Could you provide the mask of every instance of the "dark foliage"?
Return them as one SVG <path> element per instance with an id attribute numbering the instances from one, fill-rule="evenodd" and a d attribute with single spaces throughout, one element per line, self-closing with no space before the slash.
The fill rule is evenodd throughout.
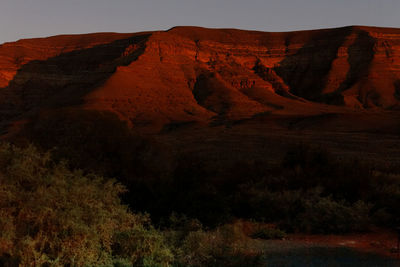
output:
<path id="1" fill-rule="evenodd" d="M 57 159 L 69 159 L 72 166 L 91 172 L 116 178 L 128 188 L 129 194 L 124 195 L 124 200 L 134 210 L 150 213 L 154 221 L 161 222 L 174 211 L 199 220 L 206 226 L 211 228 L 228 222 L 236 217 L 279 223 L 285 230 L 332 233 L 367 230 L 370 222 L 386 226 L 394 226 L 400 223 L 398 208 L 400 204 L 400 178 L 395 173 L 395 169 L 378 171 L 360 160 L 340 160 L 322 148 L 316 148 L 305 145 L 296 146 L 288 151 L 280 166 L 271 166 L 261 161 L 246 160 L 238 162 L 231 166 L 216 170 L 204 165 L 203 161 L 195 155 L 176 156 L 168 146 L 152 139 L 143 137 L 135 133 L 114 115 L 106 112 L 64 110 L 56 116 L 42 114 L 42 119 L 25 128 L 31 139 L 42 148 L 52 149 Z"/>
<path id="2" fill-rule="evenodd" d="M 127 262 L 131 266 L 168 266 L 173 260 L 172 254 L 165 245 L 162 235 L 153 228 L 148 217 L 144 215 L 130 213 L 126 206 L 122 205 L 119 196 L 126 188 L 112 180 L 93 175 L 86 175 L 79 171 L 71 171 L 65 163 L 57 163 L 52 160 L 49 153 L 39 153 L 33 146 L 23 149 L 5 144 L 0 144 L 0 264 L 8 266 L 113 266 L 113 262 Z"/>

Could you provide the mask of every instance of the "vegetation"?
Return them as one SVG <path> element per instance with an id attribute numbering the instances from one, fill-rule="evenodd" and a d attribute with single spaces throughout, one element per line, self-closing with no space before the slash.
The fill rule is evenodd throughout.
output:
<path id="1" fill-rule="evenodd" d="M 323 149 L 302 145 L 291 148 L 279 166 L 272 166 L 261 161 L 242 161 L 220 169 L 212 169 L 195 156 L 175 156 L 168 146 L 136 134 L 117 118 L 107 114 L 91 112 L 81 114 L 74 111 L 65 111 L 64 117 L 49 118 L 28 126 L 24 134 L 44 151 L 51 150 L 52 155 L 40 152 L 31 145 L 21 148 L 5 144 L 0 144 L 0 263 L 31 265 L 75 266 L 240 266 L 253 260 L 256 265 L 259 259 L 257 254 L 249 255 L 245 236 L 231 224 L 237 217 L 265 225 L 274 225 L 276 228 L 261 227 L 249 234 L 253 239 L 281 239 L 287 233 L 296 232 L 329 234 L 367 231 L 373 225 L 392 227 L 400 226 L 400 178 L 397 168 L 379 169 L 356 160 L 351 161 L 339 159 Z M 123 203 L 138 212 L 133 214 Z M 117 177 L 117 181 L 101 177 Z M 152 225 L 150 217 L 158 229 Z"/>
<path id="2" fill-rule="evenodd" d="M 251 236 L 252 238 L 265 239 L 284 239 L 286 235 L 286 233 L 280 229 L 268 227 L 264 227 L 264 228 L 257 229 Z"/>
<path id="3" fill-rule="evenodd" d="M 169 225 L 164 232 L 169 245 L 176 257 L 175 266 L 227 266 L 258 266 L 261 262 L 261 256 L 259 252 L 253 252 L 251 247 L 247 246 L 248 237 L 243 233 L 241 222 L 238 222 L 224 225 L 211 230 L 205 229 L 197 219 L 190 219 L 186 216 L 173 213 L 169 219 Z"/>
<path id="4" fill-rule="evenodd" d="M 367 230 L 371 223 L 389 227 L 400 226 L 400 215 L 397 208 L 400 204 L 400 177 L 397 168 L 375 168 L 356 159 L 352 160 L 339 159 L 323 149 L 305 145 L 295 146 L 289 150 L 279 167 L 260 161 L 245 160 L 217 169 L 204 165 L 203 160 L 195 155 L 177 155 L 172 152 L 170 147 L 153 139 L 140 136 L 114 115 L 106 112 L 64 110 L 54 115 L 49 115 L 27 126 L 22 136 L 26 136 L 42 149 L 51 151 L 57 161 L 67 159 L 71 167 L 106 177 L 116 177 L 118 181 L 125 185 L 129 192 L 122 195 L 123 201 L 135 210 L 149 213 L 154 221 L 158 224 L 175 212 L 200 221 L 203 225 L 213 228 L 230 222 L 235 218 L 245 218 L 280 224 L 280 228 L 288 232 L 295 231 L 323 233 L 340 233 Z M 323 209 L 323 216 L 319 216 Z"/>
<path id="5" fill-rule="evenodd" d="M 149 185 L 155 193 L 151 198 L 158 199 L 156 210 L 148 204 L 149 212 L 156 218 L 168 216 L 165 212 L 174 211 L 198 219 L 206 226 L 213 227 L 231 222 L 233 218 L 245 218 L 262 222 L 278 224 L 279 228 L 287 232 L 330 233 L 366 232 L 372 224 L 388 227 L 394 227 L 400 224 L 400 215 L 397 208 L 400 204 L 400 177 L 385 170 L 378 171 L 357 161 L 340 161 L 324 150 L 300 146 L 288 152 L 281 166 L 270 166 L 261 162 L 240 162 L 221 173 L 208 170 L 198 160 L 186 158 L 184 163 L 178 163 L 177 168 L 168 182 Z M 148 203 L 153 201 L 148 198 Z"/>
<path id="6" fill-rule="evenodd" d="M 152 266 L 167 266 L 174 259 L 170 251 L 165 245 L 163 237 L 151 225 L 148 216 L 130 213 L 127 208 L 120 203 L 119 195 L 125 191 L 124 187 L 112 180 L 106 180 L 98 176 L 69 170 L 64 163 L 55 164 L 51 159 L 49 154 L 41 154 L 32 146 L 22 149 L 10 145 L 0 144 L 0 255 L 3 265 L 13 262 L 25 266 L 110 266 L 115 262 L 129 262 L 129 265 Z"/>
<path id="7" fill-rule="evenodd" d="M 70 170 L 65 162 L 55 162 L 49 153 L 40 153 L 33 145 L 22 149 L 2 142 L 0 149 L 0 266 L 160 266 L 241 266 L 257 262 L 258 258 L 245 255 L 245 248 L 240 246 L 244 236 L 233 226 L 224 226 L 210 231 L 205 229 L 199 221 L 183 215 L 172 214 L 166 223 L 165 231 L 156 230 L 152 225 L 148 215 L 131 213 L 118 197 L 127 190 L 120 184 L 93 174 Z"/>

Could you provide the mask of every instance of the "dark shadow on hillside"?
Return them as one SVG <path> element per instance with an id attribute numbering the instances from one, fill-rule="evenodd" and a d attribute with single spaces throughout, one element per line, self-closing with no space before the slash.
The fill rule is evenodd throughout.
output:
<path id="1" fill-rule="evenodd" d="M 395 91 L 394 95 L 396 99 L 400 100 L 400 79 L 396 80 L 394 83 Z"/>
<path id="2" fill-rule="evenodd" d="M 23 115 L 31 115 L 41 108 L 47 108 L 67 106 L 79 104 L 83 96 L 106 81 L 115 71 L 118 66 L 125 66 L 136 60 L 144 51 L 149 34 L 142 34 L 85 49 L 70 52 L 62 54 L 44 61 L 37 60 L 29 62 L 20 69 L 7 87 L 1 88 L 0 97 L 0 119 L 2 123 L 0 127 L 4 129 L 9 121 L 17 119 Z"/>
<path id="3" fill-rule="evenodd" d="M 206 72 L 199 75 L 196 80 L 193 91 L 193 95 L 197 103 L 208 110 L 214 112 L 219 116 L 222 117 L 228 112 L 231 107 L 226 95 L 227 90 L 224 84 L 218 79 L 214 73 Z"/>
<path id="4" fill-rule="evenodd" d="M 321 95 L 326 83 L 326 78 L 331 68 L 332 63 L 337 56 L 338 50 L 344 42 L 346 38 L 353 30 L 351 27 L 347 27 L 326 31 L 322 31 L 315 34 L 311 38 L 296 54 L 288 56 L 279 63 L 279 66 L 274 68 L 275 72 L 280 76 L 289 87 L 292 94 L 306 99 L 312 101 L 321 101 Z"/>
<path id="5" fill-rule="evenodd" d="M 368 32 L 363 31 L 359 31 L 357 37 L 355 41 L 348 49 L 348 55 L 349 53 L 348 61 L 350 69 L 344 82 L 340 86 L 338 90 L 340 92 L 344 91 L 350 88 L 360 79 L 367 76 L 369 68 L 374 56 L 374 47 L 376 40 L 370 36 Z"/>

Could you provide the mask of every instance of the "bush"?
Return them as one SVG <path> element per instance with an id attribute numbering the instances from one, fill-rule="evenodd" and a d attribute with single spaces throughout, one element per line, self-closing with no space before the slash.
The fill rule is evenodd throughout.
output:
<path id="1" fill-rule="evenodd" d="M 260 228 L 262 229 L 257 229 L 251 236 L 252 238 L 259 239 L 264 239 L 268 240 L 273 239 L 284 239 L 286 235 L 287 234 L 283 231 L 279 229 L 275 228 Z"/>
<path id="2" fill-rule="evenodd" d="M 172 253 L 165 243 L 164 236 L 153 228 L 148 217 L 142 217 L 143 221 L 141 223 L 134 225 L 123 231 L 119 231 L 114 237 L 113 252 L 114 254 L 126 257 L 133 263 L 139 266 L 168 266 L 168 263 L 172 262 L 174 258 Z"/>
<path id="3" fill-rule="evenodd" d="M 17 261 L 21 266 L 40 266 L 44 265 L 59 266 L 111 266 L 115 259 L 129 259 L 132 265 L 139 265 L 155 266 L 154 262 L 165 267 L 172 259 L 171 254 L 164 244 L 162 236 L 152 228 L 148 216 L 130 213 L 127 208 L 120 202 L 119 195 L 125 191 L 124 187 L 112 180 L 108 180 L 94 175 L 86 175 L 79 171 L 70 171 L 65 163 L 55 164 L 48 153 L 39 153 L 33 146 L 23 149 L 5 144 L 0 144 L 0 256 L 4 264 Z"/>
<path id="4" fill-rule="evenodd" d="M 248 203 L 250 212 L 250 218 L 269 223 L 276 223 L 280 228 L 290 232 L 324 233 L 324 234 L 366 231 L 370 224 L 370 213 L 372 205 L 368 204 L 364 201 L 360 201 L 353 203 L 346 202 L 345 200 L 337 200 L 328 196 L 324 196 L 322 188 L 318 187 L 307 190 L 288 190 L 273 192 L 261 184 L 251 184 L 245 187 L 242 187 L 239 193 L 240 198 L 236 197 L 236 203 L 243 205 L 242 203 Z"/>
<path id="5" fill-rule="evenodd" d="M 174 252 L 176 260 L 174 266 L 223 266 L 258 266 L 260 258 L 258 254 L 252 252 L 247 245 L 247 238 L 243 232 L 241 224 L 230 224 L 219 227 L 213 230 L 206 231 L 202 229 L 187 230 L 191 227 L 178 228 L 182 230 L 169 230 L 165 232 L 166 238 L 169 242 L 169 245 Z"/>
<path id="6" fill-rule="evenodd" d="M 400 204 L 400 175 L 378 174 L 373 181 L 372 190 L 369 195 L 369 201 L 373 203 L 373 218 L 375 222 L 379 225 L 385 226 L 396 227 L 400 224 L 400 214 L 399 210 Z"/>
<path id="7" fill-rule="evenodd" d="M 359 232 L 368 230 L 370 222 L 369 216 L 370 206 L 361 201 L 356 202 L 353 205 L 347 204 L 343 201 L 337 202 L 328 197 L 319 199 L 315 202 L 307 201 L 306 204 L 305 212 L 298 215 L 298 221 L 299 229 L 306 232 L 327 234 L 328 233 L 338 233 Z"/>

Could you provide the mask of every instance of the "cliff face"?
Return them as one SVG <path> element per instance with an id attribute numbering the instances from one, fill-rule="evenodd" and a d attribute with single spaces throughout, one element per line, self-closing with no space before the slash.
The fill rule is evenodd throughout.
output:
<path id="1" fill-rule="evenodd" d="M 49 111 L 60 107 L 111 111 L 134 126 L 152 125 L 161 126 L 171 122 L 225 120 L 236 120 L 251 117 L 258 114 L 270 113 L 288 115 L 354 112 L 361 110 L 398 110 L 400 98 L 400 29 L 358 27 L 282 33 L 270 33 L 234 30 L 229 29 L 219 30 L 190 27 L 177 27 L 168 31 L 132 34 L 101 34 L 62 36 L 40 39 L 23 40 L 15 43 L 7 43 L 0 46 L 0 117 L 3 129 L 14 121 L 23 119 L 44 110 Z"/>

